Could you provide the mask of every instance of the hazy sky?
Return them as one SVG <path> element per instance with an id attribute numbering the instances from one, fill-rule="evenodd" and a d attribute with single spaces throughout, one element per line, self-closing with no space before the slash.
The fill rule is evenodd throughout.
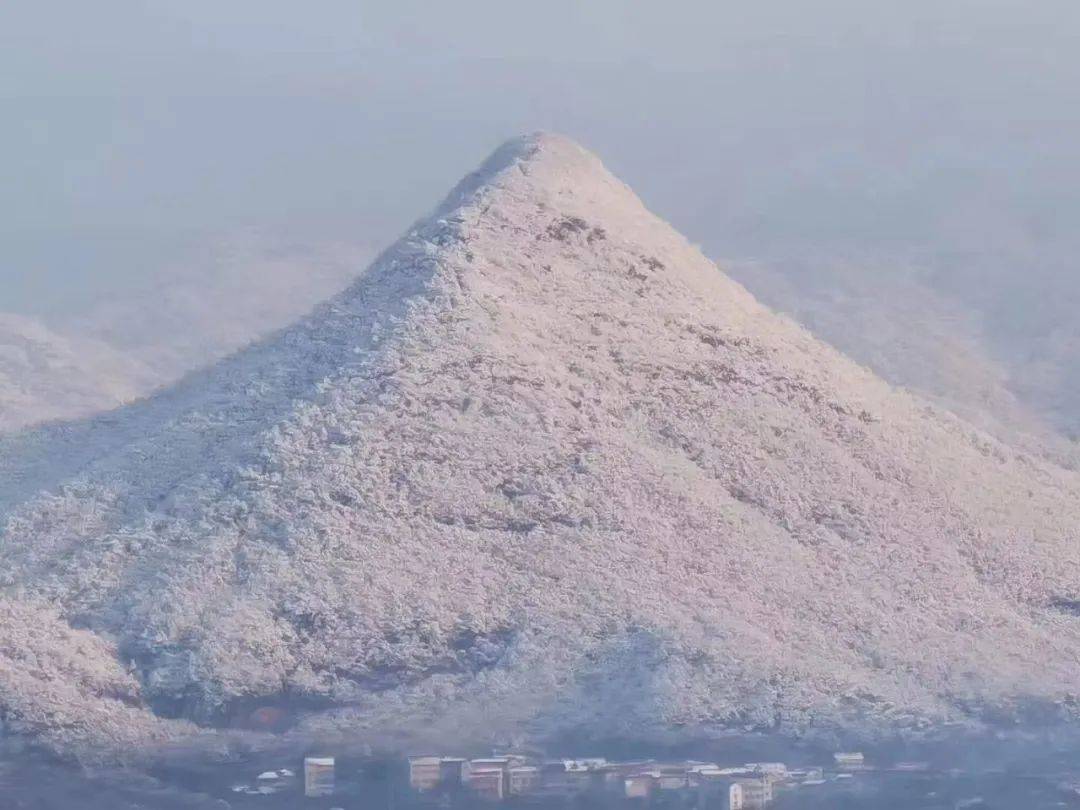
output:
<path id="1" fill-rule="evenodd" d="M 16 0 L 0 10 L 0 310 L 43 312 L 70 309 L 178 261 L 211 235 L 255 227 L 291 237 L 387 243 L 505 137 L 541 128 L 566 132 L 593 148 L 653 206 L 714 255 L 744 256 L 836 248 L 906 252 L 1022 251 L 1045 245 L 1049 256 L 1067 256 L 1080 206 L 1080 7 L 1074 0 L 786 0 L 778 2 L 583 0 L 572 2 L 365 0 L 161 0 L 157 2 Z"/>

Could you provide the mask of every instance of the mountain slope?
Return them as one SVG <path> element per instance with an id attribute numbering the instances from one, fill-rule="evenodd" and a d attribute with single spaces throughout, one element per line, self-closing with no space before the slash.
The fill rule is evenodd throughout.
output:
<path id="1" fill-rule="evenodd" d="M 1071 375 L 1060 373 L 1070 341 L 1055 342 L 1066 350 L 1039 351 L 1044 361 L 1003 357 L 987 336 L 1000 332 L 985 315 L 934 288 L 925 270 L 910 269 L 903 261 L 883 262 L 867 258 L 803 257 L 797 260 L 775 258 L 767 261 L 725 263 L 725 270 L 771 308 L 791 315 L 810 331 L 892 383 L 914 390 L 1011 444 L 1048 456 L 1063 466 L 1077 467 L 1077 446 L 1060 432 L 1068 427 L 1068 396 L 1052 397 L 1024 382 L 1041 375 L 1059 389 Z M 1012 343 L 1014 348 L 1033 343 L 1024 339 Z"/>
<path id="2" fill-rule="evenodd" d="M 354 285 L 302 322 L 150 399 L 108 417 L 4 439 L 0 459 L 8 506 L 0 548 L 0 574 L 10 598 L 52 605 L 58 615 L 108 640 L 140 679 L 139 699 L 162 715 L 220 724 L 261 705 L 303 706 L 307 728 L 469 736 L 524 729 L 540 734 L 582 726 L 597 734 L 644 734 L 704 724 L 889 730 L 957 719 L 1008 717 L 1061 704 L 1072 686 L 1080 649 L 1080 626 L 1067 608 L 1080 594 L 1077 476 L 1004 446 L 964 422 L 892 388 L 759 303 L 653 215 L 588 152 L 556 136 L 532 136 L 502 147 Z M 25 690 L 5 701 L 16 718 L 33 712 L 34 698 Z"/>

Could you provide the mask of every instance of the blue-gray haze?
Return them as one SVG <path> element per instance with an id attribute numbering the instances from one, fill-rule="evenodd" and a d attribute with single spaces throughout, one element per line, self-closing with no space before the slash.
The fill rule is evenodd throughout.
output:
<path id="1" fill-rule="evenodd" d="M 659 213 L 716 257 L 777 266 L 806 296 L 836 282 L 820 269 L 841 261 L 858 268 L 863 308 L 881 283 L 908 276 L 978 318 L 973 328 L 1013 376 L 1012 388 L 1060 418 L 1078 399 L 1060 380 L 1080 366 L 1080 340 L 1072 315 L 1080 304 L 1076 221 L 1080 212 L 1080 6 L 1069 0 L 878 0 L 652 1 L 336 0 L 300 4 L 283 0 L 98 0 L 21 0 L 0 11 L 0 310 L 60 319 L 135 284 L 144 285 L 220 235 L 256 228 L 282 239 L 386 244 L 502 139 L 527 130 L 564 131 L 593 149 Z M 824 334 L 868 363 L 851 339 Z M 918 371 L 890 374 L 900 382 L 922 383 Z M 765 285 L 744 272 L 740 277 L 761 295 Z"/>
<path id="2" fill-rule="evenodd" d="M 548 128 L 574 135 L 603 156 L 651 205 L 715 254 L 741 256 L 837 246 L 870 251 L 1030 251 L 1037 245 L 1041 263 L 1022 272 L 1071 277 L 1080 181 L 1080 61 L 1075 56 L 1080 10 L 1063 0 L 963 0 L 776 2 L 505 2 L 238 0 L 18 1 L 5 7 L 0 24 L 0 149 L 0 309 L 35 312 L 74 305 L 88 291 L 107 291 L 150 272 L 209 231 L 248 226 L 386 242 L 498 141 L 520 131 Z"/>

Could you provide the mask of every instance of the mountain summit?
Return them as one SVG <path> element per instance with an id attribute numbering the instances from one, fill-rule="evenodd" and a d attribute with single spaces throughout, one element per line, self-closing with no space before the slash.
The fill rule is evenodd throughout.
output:
<path id="1" fill-rule="evenodd" d="M 1 440 L 0 547 L 0 705 L 10 724 L 60 743 L 114 743 L 245 722 L 253 711 L 271 708 L 311 731 L 482 739 L 508 732 L 542 735 L 582 728 L 597 736 L 633 736 L 716 727 L 876 731 L 1023 718 L 1036 708 L 1068 714 L 1080 649 L 1079 480 L 891 387 L 758 303 L 653 214 L 591 154 L 563 137 L 537 134 L 507 143 L 349 288 L 294 326 L 144 402 L 94 420 Z"/>

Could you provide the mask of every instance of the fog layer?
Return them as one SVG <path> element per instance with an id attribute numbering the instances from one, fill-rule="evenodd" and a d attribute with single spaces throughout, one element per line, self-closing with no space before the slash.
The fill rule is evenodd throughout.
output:
<path id="1" fill-rule="evenodd" d="M 1057 425 L 1071 430 L 1077 397 L 1063 380 L 1075 377 L 1079 340 L 1071 323 L 1080 295 L 1075 222 L 1080 209 L 1080 64 L 1073 47 L 1080 24 L 1075 3 L 1001 0 L 894 3 L 829 0 L 823 3 L 593 2 L 505 3 L 327 2 L 303 7 L 280 0 L 170 4 L 109 0 L 83 7 L 47 0 L 7 10 L 0 34 L 3 173 L 0 188 L 0 311 L 64 320 L 134 286 L 151 284 L 178 261 L 252 226 L 293 241 L 385 244 L 466 169 L 506 136 L 537 129 L 562 130 L 593 148 L 659 212 L 714 256 L 782 276 L 811 297 L 829 297 L 831 266 L 857 267 L 861 292 L 851 300 L 870 320 L 908 329 L 913 301 L 881 307 L 882 289 L 917 285 L 938 310 L 961 312 L 981 365 L 1000 366 L 1002 389 Z M 806 304 L 769 295 L 777 286 L 754 272 L 737 275 L 768 302 L 798 313 Z M 920 387 L 922 366 L 890 379 Z M 885 373 L 904 359 L 897 353 L 877 368 Z M 930 331 L 949 330 L 950 322 L 934 318 Z M 839 343 L 858 357 L 858 342 Z"/>

